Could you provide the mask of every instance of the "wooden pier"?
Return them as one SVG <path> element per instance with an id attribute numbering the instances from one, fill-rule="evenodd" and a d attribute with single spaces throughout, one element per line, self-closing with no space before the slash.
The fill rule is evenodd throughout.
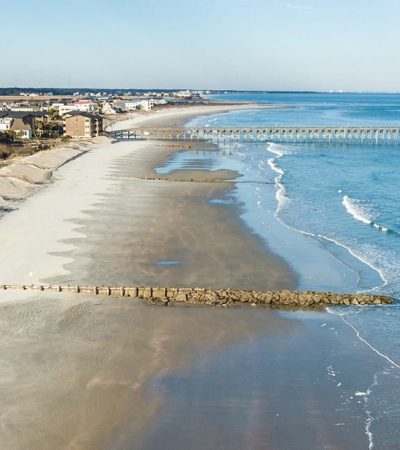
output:
<path id="1" fill-rule="evenodd" d="M 249 127 L 245 128 L 231 127 L 202 127 L 200 128 L 137 128 L 115 131 L 110 131 L 106 133 L 112 138 L 118 140 L 182 140 L 186 141 L 197 140 L 204 140 L 216 143 L 220 142 L 233 143 L 237 142 L 284 143 L 331 143 L 354 144 L 400 144 L 400 127 Z"/>

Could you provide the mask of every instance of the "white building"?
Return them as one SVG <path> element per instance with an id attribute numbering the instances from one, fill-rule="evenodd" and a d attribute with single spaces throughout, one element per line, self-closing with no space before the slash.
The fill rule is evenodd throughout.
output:
<path id="1" fill-rule="evenodd" d="M 152 108 L 152 99 L 146 99 L 141 101 L 140 102 L 140 109 L 147 111 L 150 111 Z"/>
<path id="2" fill-rule="evenodd" d="M 127 101 L 129 102 L 124 102 L 124 108 L 129 111 L 138 109 L 140 107 L 141 103 L 140 101 Z"/>
<path id="3" fill-rule="evenodd" d="M 167 100 L 166 100 L 162 98 L 158 98 L 156 99 L 152 99 L 151 102 L 153 106 L 156 105 L 164 105 L 168 103 Z"/>
<path id="4" fill-rule="evenodd" d="M 11 128 L 11 124 L 12 126 L 13 119 L 9 117 L 1 117 L 0 115 L 0 132 L 2 132 L 9 131 Z"/>
<path id="5" fill-rule="evenodd" d="M 192 96 L 192 92 L 191 94 L 190 90 L 186 90 L 184 91 L 180 91 L 175 93 L 174 95 L 179 98 L 191 98 Z"/>
<path id="6" fill-rule="evenodd" d="M 116 114 L 116 110 L 113 107 L 109 102 L 105 102 L 103 105 L 102 110 L 102 114 L 108 115 L 112 114 Z"/>
<path id="7" fill-rule="evenodd" d="M 73 112 L 79 111 L 80 112 L 97 113 L 99 109 L 98 105 L 95 103 L 89 100 L 79 100 L 75 102 L 70 104 L 63 105 L 59 107 L 59 112 L 60 116 L 68 113 Z"/>

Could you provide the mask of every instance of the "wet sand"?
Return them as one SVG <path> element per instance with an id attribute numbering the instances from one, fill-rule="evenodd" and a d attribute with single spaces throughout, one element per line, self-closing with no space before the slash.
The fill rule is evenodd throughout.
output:
<path id="1" fill-rule="evenodd" d="M 348 449 L 368 448 L 365 404 L 354 392 L 367 390 L 383 363 L 338 317 L 323 313 L 308 315 L 275 312 L 269 309 L 235 308 L 227 311 L 198 307 L 160 308 L 129 300 L 4 292 L 0 294 L 0 381 L 3 391 L 0 400 L 0 441 L 4 449 L 110 449 L 243 448 Z M 0 220 L 0 278 L 9 283 L 51 281 L 71 283 L 225 286 L 270 289 L 296 286 L 296 276 L 284 261 L 272 254 L 256 235 L 249 233 L 239 218 L 240 206 L 213 204 L 209 200 L 229 198 L 232 186 L 229 182 L 213 183 L 174 181 L 167 178 L 195 176 L 192 171 L 183 169 L 160 180 L 144 180 L 136 177 L 154 176 L 153 168 L 162 165 L 178 149 L 150 142 L 103 144 L 59 169 L 50 184 Z M 235 179 L 237 174 L 227 171 L 212 173 L 205 168 L 196 172 L 198 179 L 213 177 L 218 180 Z"/>
<path id="2" fill-rule="evenodd" d="M 229 345 L 217 348 L 200 348 L 192 365 L 173 372 L 163 373 L 152 380 L 151 387 L 163 400 L 159 410 L 142 435 L 127 434 L 125 439 L 111 441 L 110 449 L 202 449 L 294 449 L 298 450 L 343 449 L 360 450 L 369 448 L 370 442 L 366 433 L 368 418 L 364 396 L 374 381 L 373 374 L 382 371 L 382 361 L 359 343 L 352 332 L 334 317 L 321 313 L 290 313 L 283 316 L 267 310 L 257 311 L 258 319 L 273 320 L 278 329 L 266 322 L 264 330 L 252 336 L 244 336 L 238 341 L 232 340 Z M 232 312 L 237 317 L 241 317 L 241 310 Z M 248 324 L 252 322 L 252 315 L 245 317 Z M 394 418 L 390 423 L 395 427 Z"/>
<path id="3" fill-rule="evenodd" d="M 154 143 L 143 143 L 143 151 L 129 153 L 130 143 L 114 144 L 113 150 L 125 154 L 113 161 L 110 176 L 116 180 L 107 193 L 99 194 L 97 204 L 86 212 L 86 218 L 74 221 L 82 237 L 70 239 L 66 243 L 73 246 L 73 251 L 57 253 L 73 262 L 64 266 L 68 273 L 65 277 L 45 280 L 51 282 L 101 285 L 107 283 L 111 285 L 182 286 L 212 287 L 217 288 L 279 289 L 295 287 L 295 276 L 281 259 L 269 253 L 261 240 L 255 235 L 248 232 L 238 218 L 240 212 L 237 208 L 212 205 L 209 200 L 228 196 L 233 185 L 226 183 L 170 181 L 169 178 L 191 179 L 222 180 L 228 177 L 236 178 L 237 174 L 202 170 L 194 171 L 183 170 L 159 180 L 145 180 L 135 178 L 139 176 L 159 176 L 151 169 L 163 163 L 173 150 L 166 151 L 161 147 L 154 147 Z"/>
<path id="4" fill-rule="evenodd" d="M 317 313 L 306 316 L 294 314 L 288 318 L 268 309 L 235 308 L 228 310 L 216 310 L 204 307 L 160 308 L 133 301 L 38 295 L 30 298 L 6 302 L 3 292 L 0 296 L 1 327 L 0 380 L 2 387 L 0 429 L 2 448 L 9 449 L 172 449 L 180 448 L 263 449 L 287 448 L 306 449 L 364 449 L 368 444 L 365 429 L 365 414 L 362 399 L 354 394 L 358 391 L 366 391 L 372 382 L 370 375 L 380 368 L 381 362 L 370 354 L 334 316 Z"/>
<path id="5" fill-rule="evenodd" d="M 217 349 L 237 340 L 254 336 L 263 329 L 277 330 L 284 321 L 262 318 L 249 309 L 240 315 L 215 313 L 212 309 L 162 308 L 147 306 L 137 301 L 117 301 L 108 299 L 76 298 L 63 295 L 55 297 L 40 295 L 23 299 L 19 293 L 13 302 L 10 294 L 0 293 L 0 330 L 1 342 L 0 365 L 0 381 L 2 388 L 0 422 L 0 434 L 1 448 L 5 450 L 85 449 L 116 448 L 105 444 L 112 439 L 132 434 L 136 436 L 158 411 L 162 404 L 162 399 L 149 382 L 154 374 L 162 374 L 189 366 L 194 357 L 202 348 Z"/>

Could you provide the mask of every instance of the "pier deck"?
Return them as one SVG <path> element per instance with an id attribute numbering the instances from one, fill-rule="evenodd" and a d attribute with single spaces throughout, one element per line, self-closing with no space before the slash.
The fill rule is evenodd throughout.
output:
<path id="1" fill-rule="evenodd" d="M 400 144 L 400 127 L 299 127 L 230 127 L 170 128 L 136 128 L 107 132 L 111 138 L 118 140 L 205 140 L 215 142 L 262 142 L 285 143 L 328 143 L 359 144 Z"/>

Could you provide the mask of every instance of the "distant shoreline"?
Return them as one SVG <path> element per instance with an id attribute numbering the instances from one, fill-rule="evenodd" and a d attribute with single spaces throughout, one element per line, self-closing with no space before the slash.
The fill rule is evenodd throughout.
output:
<path id="1" fill-rule="evenodd" d="M 117 130 L 126 128 L 139 126 L 172 127 L 178 127 L 183 126 L 188 122 L 196 117 L 240 110 L 271 109 L 279 109 L 280 105 L 263 105 L 256 103 L 227 103 L 211 102 L 213 103 L 197 105 L 197 104 L 177 106 L 167 107 L 153 110 L 149 112 L 139 111 L 127 114 L 125 119 L 113 121 L 113 116 L 108 116 L 108 120 L 112 121 L 106 130 Z"/>

